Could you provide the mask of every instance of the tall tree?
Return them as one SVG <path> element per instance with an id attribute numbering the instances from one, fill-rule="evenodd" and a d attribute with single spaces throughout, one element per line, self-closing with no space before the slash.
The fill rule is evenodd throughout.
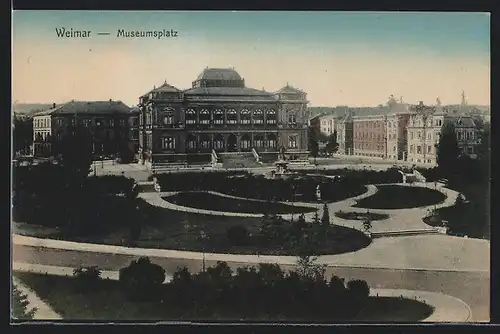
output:
<path id="1" fill-rule="evenodd" d="M 313 127 L 309 127 L 308 130 L 308 148 L 310 152 L 310 153 L 312 157 L 313 155 L 315 164 L 316 164 L 316 159 L 318 155 L 319 151 L 319 145 L 318 141 L 317 136 Z"/>
<path id="2" fill-rule="evenodd" d="M 333 134 L 332 134 L 328 137 L 328 141 L 326 147 L 326 151 L 329 153 L 336 153 L 338 150 L 339 145 L 337 141 L 337 131 L 335 130 Z"/>
<path id="3" fill-rule="evenodd" d="M 85 178 L 89 173 L 93 158 L 93 144 L 91 135 L 77 125 L 69 128 L 68 134 L 64 136 L 58 148 L 61 156 L 61 161 L 67 172 L 76 178 Z"/>
<path id="4" fill-rule="evenodd" d="M 26 117 L 19 117 L 18 115 L 14 115 L 13 126 L 13 149 L 14 153 L 19 152 L 26 154 L 28 154 L 31 146 L 33 142 L 33 119 Z"/>
<path id="5" fill-rule="evenodd" d="M 460 154 L 460 149 L 459 149 L 454 125 L 451 123 L 445 123 L 442 129 L 440 138 L 439 143 L 437 146 L 437 162 L 439 167 L 443 172 L 447 174 L 454 171 Z"/>
<path id="6" fill-rule="evenodd" d="M 330 223 L 330 219 L 328 206 L 327 203 L 324 203 L 323 209 L 323 213 L 321 221 L 323 227 L 329 227 Z"/>

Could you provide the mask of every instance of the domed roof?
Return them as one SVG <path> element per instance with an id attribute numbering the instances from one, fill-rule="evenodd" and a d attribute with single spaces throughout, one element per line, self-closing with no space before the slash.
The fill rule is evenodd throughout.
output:
<path id="1" fill-rule="evenodd" d="M 241 81 L 242 79 L 241 77 L 234 69 L 230 68 L 207 68 L 198 76 L 197 80 L 222 80 Z"/>
<path id="2" fill-rule="evenodd" d="M 284 94 L 301 94 L 305 93 L 301 90 L 291 86 L 287 83 L 287 85 L 282 88 L 281 89 L 277 91 L 277 93 Z"/>

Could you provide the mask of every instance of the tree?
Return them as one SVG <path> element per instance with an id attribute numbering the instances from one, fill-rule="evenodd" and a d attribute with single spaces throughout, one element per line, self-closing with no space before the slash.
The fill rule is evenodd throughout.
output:
<path id="1" fill-rule="evenodd" d="M 120 269 L 119 274 L 119 281 L 123 283 L 131 298 L 135 299 L 148 300 L 158 297 L 157 293 L 158 288 L 162 285 L 166 278 L 164 269 L 160 266 L 151 262 L 149 258 L 145 257 L 142 257 L 137 260 L 132 261 L 128 267 Z"/>
<path id="2" fill-rule="evenodd" d="M 61 161 L 62 165 L 73 178 L 78 179 L 82 179 L 88 176 L 93 159 L 92 139 L 88 133 L 76 127 L 72 127 L 68 135 L 64 136 L 58 147 L 58 150 L 61 156 Z"/>
<path id="3" fill-rule="evenodd" d="M 337 141 L 337 131 L 335 130 L 333 134 L 328 137 L 328 141 L 326 147 L 326 151 L 329 153 L 336 153 L 338 150 L 339 145 Z"/>
<path id="4" fill-rule="evenodd" d="M 135 153 L 131 150 L 126 141 L 122 140 L 121 141 L 119 145 L 118 160 L 118 162 L 124 164 L 129 163 L 133 161 L 135 157 Z"/>
<path id="5" fill-rule="evenodd" d="M 362 280 L 352 280 L 347 283 L 347 289 L 351 297 L 357 302 L 363 302 L 369 297 L 370 289 L 366 281 Z"/>
<path id="6" fill-rule="evenodd" d="M 25 154 L 29 154 L 30 148 L 33 143 L 33 119 L 26 117 L 20 117 L 14 114 L 12 140 L 13 138 L 13 149 L 14 153 L 19 152 Z"/>
<path id="7" fill-rule="evenodd" d="M 323 209 L 323 213 L 321 221 L 322 225 L 324 228 L 328 228 L 330 225 L 330 220 L 329 211 L 327 203 L 324 203 Z"/>
<path id="8" fill-rule="evenodd" d="M 15 319 L 28 320 L 33 319 L 36 312 L 38 308 L 33 308 L 29 311 L 29 302 L 27 299 L 27 295 L 22 293 L 16 285 L 12 285 L 12 302 L 11 309 L 12 315 Z"/>
<path id="9" fill-rule="evenodd" d="M 443 172 L 447 174 L 454 171 L 456 167 L 460 152 L 457 141 L 454 124 L 450 123 L 445 123 L 441 131 L 441 134 L 439 142 L 437 146 L 437 161 L 438 165 Z"/>
<path id="10" fill-rule="evenodd" d="M 317 136 L 313 127 L 309 127 L 308 130 L 308 149 L 310 152 L 311 156 L 315 157 L 314 158 L 315 163 L 316 165 L 316 159 L 319 153 L 319 145 L 318 141 Z"/>

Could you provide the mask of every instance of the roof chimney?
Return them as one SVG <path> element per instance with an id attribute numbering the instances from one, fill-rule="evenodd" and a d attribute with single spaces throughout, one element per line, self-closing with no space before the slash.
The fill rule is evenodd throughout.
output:
<path id="1" fill-rule="evenodd" d="M 53 103 L 52 108 L 56 108 L 56 103 Z"/>
<path id="2" fill-rule="evenodd" d="M 109 99 L 110 104 L 112 101 L 112 99 Z"/>

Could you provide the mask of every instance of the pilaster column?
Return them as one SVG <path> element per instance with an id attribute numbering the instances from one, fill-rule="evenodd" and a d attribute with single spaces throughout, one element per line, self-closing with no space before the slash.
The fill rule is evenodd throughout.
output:
<path id="1" fill-rule="evenodd" d="M 240 152 L 241 152 L 241 134 L 239 133 L 236 134 L 237 140 L 237 151 Z"/>

